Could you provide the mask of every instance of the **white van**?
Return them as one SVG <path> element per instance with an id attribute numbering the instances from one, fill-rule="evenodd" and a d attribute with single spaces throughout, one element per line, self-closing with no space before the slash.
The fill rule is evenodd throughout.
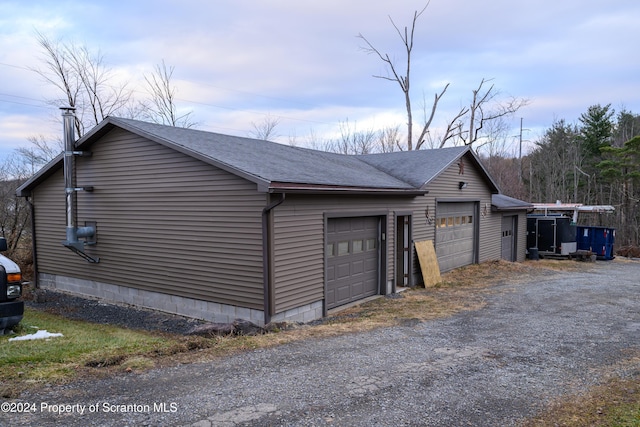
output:
<path id="1" fill-rule="evenodd" d="M 24 311 L 24 302 L 18 299 L 22 296 L 22 278 L 20 269 L 17 264 L 8 258 L 0 254 L 0 336 L 11 330 L 12 327 L 16 325 L 22 320 Z M 7 250 L 7 243 L 5 238 L 0 237 L 0 252 Z"/>

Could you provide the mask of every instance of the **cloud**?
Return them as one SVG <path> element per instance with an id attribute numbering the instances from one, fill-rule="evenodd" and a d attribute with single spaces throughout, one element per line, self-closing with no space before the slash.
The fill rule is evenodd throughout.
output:
<path id="1" fill-rule="evenodd" d="M 406 122 L 403 96 L 396 83 L 371 77 L 387 74 L 383 63 L 374 55 L 368 55 L 360 49 L 364 42 L 356 37 L 360 33 L 403 68 L 404 47 L 389 18 L 402 30 L 427 2 L 420 0 L 391 1 L 343 0 L 306 1 L 286 0 L 207 2 L 193 0 L 82 2 L 73 0 L 54 3 L 36 0 L 28 2 L 2 2 L 0 16 L 0 74 L 7 97 L 0 95 L 0 124 L 16 120 L 15 127 L 30 133 L 56 128 L 57 111 L 44 103 L 54 91 L 28 69 L 40 65 L 41 54 L 34 37 L 35 28 L 54 39 L 81 44 L 104 54 L 106 64 L 114 69 L 114 86 L 127 81 L 138 97 L 145 94 L 144 76 L 162 61 L 175 68 L 174 79 L 180 108 L 194 111 L 194 119 L 219 131 L 246 135 L 252 124 L 269 115 L 281 117 L 282 134 L 335 134 L 340 122 L 347 119 L 364 124 L 397 120 L 401 127 Z M 428 101 L 447 84 L 451 83 L 435 119 L 440 127 L 468 100 L 482 78 L 491 78 L 502 94 L 532 99 L 532 105 L 521 111 L 530 127 L 550 126 L 554 114 L 572 121 L 592 103 L 622 104 L 640 113 L 639 79 L 640 60 L 635 54 L 634 18 L 640 15 L 640 4 L 623 0 L 608 1 L 584 0 L 521 2 L 502 0 L 471 2 L 464 0 L 432 0 L 417 24 L 413 55 L 411 88 L 416 107 L 424 95 Z M 18 132 L 14 131 L 0 145 L 15 146 Z M 23 126 L 28 115 L 30 126 Z"/>

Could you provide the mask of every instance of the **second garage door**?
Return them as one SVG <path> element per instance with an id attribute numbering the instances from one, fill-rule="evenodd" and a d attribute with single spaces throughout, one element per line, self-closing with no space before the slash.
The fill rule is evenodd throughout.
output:
<path id="1" fill-rule="evenodd" d="M 476 225 L 475 202 L 453 202 L 451 203 L 437 203 L 436 253 L 441 272 L 446 271 L 476 262 Z"/>
<path id="2" fill-rule="evenodd" d="M 370 296 L 378 294 L 379 270 L 379 240 L 379 217 L 354 217 L 352 218 L 334 218 L 328 219 L 326 236 L 327 242 L 327 253 L 326 302 L 327 308 L 332 308 Z"/>

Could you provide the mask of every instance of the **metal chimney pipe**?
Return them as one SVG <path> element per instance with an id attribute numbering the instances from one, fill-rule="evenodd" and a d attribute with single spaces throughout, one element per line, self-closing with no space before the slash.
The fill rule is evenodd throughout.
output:
<path id="1" fill-rule="evenodd" d="M 96 233 L 95 226 L 77 227 L 76 209 L 77 191 L 92 191 L 94 187 L 87 187 L 77 188 L 75 180 L 75 155 L 88 156 L 90 153 L 75 151 L 75 131 L 74 133 L 75 122 L 74 107 L 62 107 L 64 139 L 64 161 L 63 165 L 64 171 L 65 198 L 66 210 L 66 240 L 62 244 L 91 263 L 95 263 L 99 262 L 99 258 L 95 258 L 84 252 L 85 241 L 79 241 L 78 237 L 94 237 Z"/>
<path id="2" fill-rule="evenodd" d="M 74 169 L 75 165 L 74 153 L 75 147 L 75 134 L 74 130 L 75 122 L 75 116 L 74 114 L 75 108 L 71 107 L 62 107 L 64 146 L 64 180 L 66 200 L 66 232 L 67 242 L 78 242 L 76 223 L 76 200 L 75 181 L 74 177 L 75 173 Z"/>

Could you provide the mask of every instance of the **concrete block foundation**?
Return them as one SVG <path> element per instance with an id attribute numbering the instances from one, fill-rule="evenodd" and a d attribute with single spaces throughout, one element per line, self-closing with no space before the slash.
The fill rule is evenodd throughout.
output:
<path id="1" fill-rule="evenodd" d="M 217 323 L 230 323 L 237 319 L 243 319 L 264 327 L 264 311 L 201 300 L 137 289 L 135 288 L 52 274 L 40 273 L 38 277 L 39 286 L 44 289 L 58 290 L 81 296 L 97 298 L 106 302 L 130 305 L 136 307 L 146 308 Z M 272 315 L 272 322 L 308 322 L 323 317 L 323 305 L 322 300 Z"/>

